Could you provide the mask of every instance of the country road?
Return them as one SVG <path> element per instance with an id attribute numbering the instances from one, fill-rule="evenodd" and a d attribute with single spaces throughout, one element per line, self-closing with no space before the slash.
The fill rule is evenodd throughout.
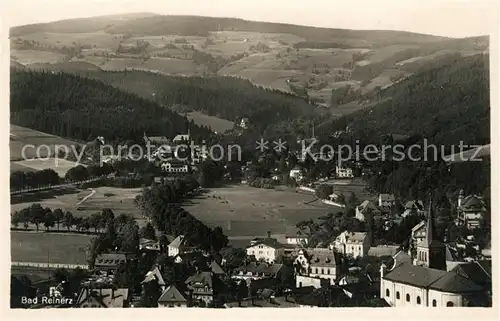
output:
<path id="1" fill-rule="evenodd" d="M 45 263 L 29 262 L 11 262 L 11 266 L 14 267 L 34 268 L 43 269 L 57 269 L 61 268 L 68 269 L 74 269 L 78 268 L 86 270 L 88 269 L 88 265 L 70 264 Z"/>

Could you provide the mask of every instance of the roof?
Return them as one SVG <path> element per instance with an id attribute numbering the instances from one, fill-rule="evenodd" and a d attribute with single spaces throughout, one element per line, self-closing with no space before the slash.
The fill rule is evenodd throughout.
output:
<path id="1" fill-rule="evenodd" d="M 376 205 L 372 202 L 368 200 L 366 200 L 360 204 L 357 208 L 360 212 L 364 214 L 366 212 L 370 210 L 375 213 L 380 213 L 380 211 Z"/>
<path id="2" fill-rule="evenodd" d="M 277 239 L 271 238 L 265 238 L 263 239 L 258 239 L 257 238 L 256 243 L 248 247 L 254 247 L 260 245 L 265 245 L 276 249 L 279 248 L 283 248 L 284 246 L 285 245 L 281 243 L 276 240 Z"/>
<path id="3" fill-rule="evenodd" d="M 166 285 L 164 281 L 160 271 L 159 271 L 158 267 L 154 267 L 151 271 L 147 272 L 145 277 L 143 281 L 140 283 L 146 283 L 150 282 L 154 280 L 157 280 L 159 285 L 161 286 L 165 286 Z"/>
<path id="4" fill-rule="evenodd" d="M 460 263 L 451 270 L 462 276 L 469 279 L 478 285 L 486 285 L 492 283 L 491 270 L 491 260 L 485 261 L 472 262 L 466 263 Z"/>
<path id="5" fill-rule="evenodd" d="M 185 239 L 184 235 L 178 235 L 168 246 L 168 247 L 177 248 L 181 247 L 181 246 L 185 245 Z"/>
<path id="6" fill-rule="evenodd" d="M 424 205 L 422 201 L 416 200 L 418 201 L 414 200 L 413 201 L 409 201 L 405 203 L 404 208 L 407 210 L 422 210 L 424 209 Z"/>
<path id="7" fill-rule="evenodd" d="M 194 275 L 189 277 L 185 282 L 185 284 L 187 284 L 189 288 L 193 288 L 193 289 L 197 288 L 201 288 L 206 286 L 210 288 L 211 290 L 213 283 L 212 276 L 210 272 L 198 272 L 198 273 Z"/>
<path id="8" fill-rule="evenodd" d="M 482 291 L 483 289 L 482 287 L 476 284 L 471 280 L 464 277 L 454 272 L 447 272 L 443 277 L 437 280 L 437 281 L 430 285 L 430 288 L 433 289 L 445 292 L 457 293 L 470 292 Z"/>
<path id="9" fill-rule="evenodd" d="M 419 266 L 415 266 L 409 263 L 404 263 L 397 266 L 383 277 L 384 279 L 400 283 L 403 283 L 420 287 L 428 287 L 446 274 L 447 272 L 440 270 L 423 267 Z"/>
<path id="10" fill-rule="evenodd" d="M 405 252 L 403 251 L 398 251 L 393 257 L 394 262 L 391 270 L 400 265 L 410 263 L 411 265 L 412 260 L 410 256 Z"/>
<path id="11" fill-rule="evenodd" d="M 383 201 L 395 201 L 395 196 L 392 194 L 379 194 L 379 199 L 381 199 Z"/>
<path id="12" fill-rule="evenodd" d="M 174 142 L 177 141 L 189 141 L 190 139 L 190 135 L 188 134 L 178 134 L 180 135 L 176 135 L 173 140 Z"/>
<path id="13" fill-rule="evenodd" d="M 385 245 L 380 245 L 375 247 L 371 247 L 368 251 L 368 256 L 374 256 L 378 257 L 385 256 L 392 256 L 396 254 L 398 252 L 399 246 Z"/>
<path id="14" fill-rule="evenodd" d="M 210 265 L 212 272 L 217 275 L 221 275 L 225 274 L 224 270 L 221 267 L 216 261 L 212 261 Z"/>
<path id="15" fill-rule="evenodd" d="M 353 232 L 343 231 L 335 240 L 336 242 L 347 243 L 353 243 L 357 244 L 359 243 L 363 243 L 367 236 L 367 232 Z"/>
<path id="16" fill-rule="evenodd" d="M 263 274 L 269 276 L 274 276 L 282 269 L 283 265 L 284 264 L 270 264 L 262 262 L 249 262 L 249 263 L 245 265 L 245 264 L 233 270 L 237 273 L 241 272 L 245 273 L 249 272 L 253 274 Z"/>
<path id="17" fill-rule="evenodd" d="M 114 290 L 110 288 L 96 289 L 89 290 L 91 289 L 83 288 L 78 297 L 76 305 L 78 306 L 83 304 L 91 298 L 98 302 L 102 307 L 109 308 L 123 308 L 128 300 L 129 294 L 129 290 L 125 288 L 122 288 Z"/>
<path id="18" fill-rule="evenodd" d="M 483 200 L 482 197 L 475 195 L 469 195 L 462 201 L 462 205 L 460 206 L 460 210 L 463 211 L 471 211 L 475 212 L 480 211 L 486 211 L 486 208 Z"/>
<path id="19" fill-rule="evenodd" d="M 186 303 L 187 301 L 186 297 L 173 285 L 169 285 L 171 286 L 167 287 L 158 300 L 158 303 L 162 302 L 171 303 Z"/>
<path id="20" fill-rule="evenodd" d="M 412 228 L 412 233 L 416 232 L 418 230 L 423 227 L 425 227 L 426 221 L 424 221 L 426 220 L 422 221 L 418 224 Z"/>
<path id="21" fill-rule="evenodd" d="M 398 265 L 384 277 L 384 279 L 399 283 L 407 284 L 409 285 L 437 290 L 443 292 L 458 293 L 482 291 L 483 288 L 466 278 L 455 272 L 448 272 L 440 270 L 419 266 L 415 266 L 409 263 L 404 263 L 399 265 Z"/>
<path id="22" fill-rule="evenodd" d="M 126 262 L 127 258 L 126 254 L 122 253 L 103 253 L 105 254 L 100 254 L 96 257 L 94 265 L 100 267 L 114 267 Z"/>
<path id="23" fill-rule="evenodd" d="M 309 258 L 309 264 L 312 266 L 331 267 L 335 267 L 338 265 L 337 258 L 334 251 L 326 248 L 307 248 L 303 250 L 305 252 L 305 256 Z"/>

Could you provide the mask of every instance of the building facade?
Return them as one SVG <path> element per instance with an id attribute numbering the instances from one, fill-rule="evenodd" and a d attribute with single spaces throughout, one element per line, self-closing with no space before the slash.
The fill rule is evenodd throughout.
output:
<path id="1" fill-rule="evenodd" d="M 343 231 L 329 246 L 330 249 L 342 254 L 347 255 L 352 255 L 354 258 L 366 256 L 371 246 L 370 238 L 366 232 L 353 232 Z"/>

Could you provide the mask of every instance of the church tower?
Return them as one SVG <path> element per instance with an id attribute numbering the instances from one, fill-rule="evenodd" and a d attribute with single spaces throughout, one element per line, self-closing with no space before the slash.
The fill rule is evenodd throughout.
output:
<path id="1" fill-rule="evenodd" d="M 436 233 L 434 223 L 434 218 L 432 204 L 430 200 L 429 205 L 428 215 L 426 225 L 426 235 L 424 239 L 417 245 L 417 250 L 416 265 L 424 266 L 435 269 L 446 270 L 446 246 L 440 241 L 436 237 Z"/>

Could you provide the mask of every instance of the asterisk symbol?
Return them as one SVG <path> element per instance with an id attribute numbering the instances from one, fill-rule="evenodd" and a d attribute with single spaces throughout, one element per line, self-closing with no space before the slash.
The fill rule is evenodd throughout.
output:
<path id="1" fill-rule="evenodd" d="M 286 149 L 286 141 L 282 141 L 281 138 L 276 142 L 277 141 L 272 142 L 276 145 L 274 148 L 275 151 L 280 152 L 281 152 L 281 151 Z"/>
<path id="2" fill-rule="evenodd" d="M 266 141 L 262 138 L 261 137 L 260 141 L 256 141 L 257 145 L 256 150 L 261 150 L 259 151 L 263 152 L 268 149 L 267 143 L 268 145 L 268 141 Z"/>

